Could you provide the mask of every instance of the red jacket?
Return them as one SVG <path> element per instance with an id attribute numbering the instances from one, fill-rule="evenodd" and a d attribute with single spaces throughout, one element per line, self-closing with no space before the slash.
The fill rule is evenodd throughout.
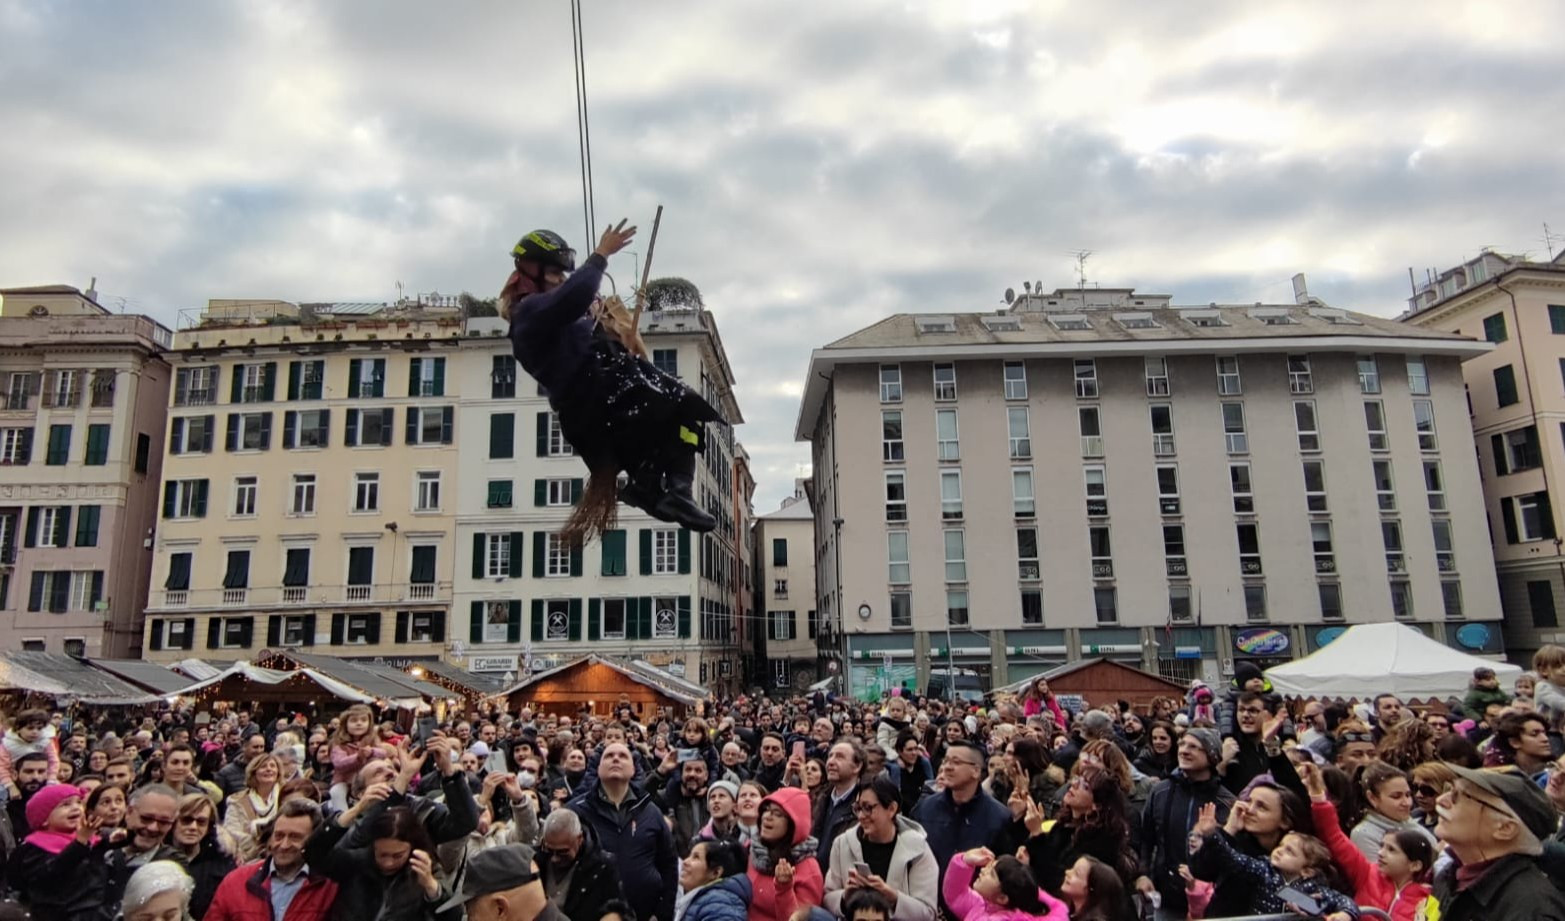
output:
<path id="1" fill-rule="evenodd" d="M 1318 835 L 1331 852 L 1334 861 L 1348 882 L 1358 905 L 1386 910 L 1394 921 L 1412 921 L 1430 892 L 1429 886 L 1416 882 L 1409 882 L 1399 892 L 1378 865 L 1369 861 L 1347 835 L 1342 832 L 1335 807 L 1330 801 L 1311 803 L 1314 824 Z"/>
<path id="2" fill-rule="evenodd" d="M 228 874 L 219 886 L 202 921 L 325 921 L 337 895 L 337 884 L 323 875 L 311 872 L 291 902 L 283 918 L 273 919 L 270 891 L 269 861 L 260 860 L 239 867 Z"/>
<path id="3" fill-rule="evenodd" d="M 793 834 L 789 859 L 794 868 L 792 885 L 785 887 L 777 885 L 772 861 L 765 847 L 759 842 L 759 832 L 751 847 L 751 861 L 748 872 L 753 894 L 750 904 L 749 921 L 788 921 L 799 906 L 821 906 L 824 892 L 824 877 L 816 855 L 817 843 L 811 835 L 811 809 L 808 794 L 799 788 L 785 787 L 765 798 L 761 804 L 774 803 L 785 810 L 792 822 Z"/>

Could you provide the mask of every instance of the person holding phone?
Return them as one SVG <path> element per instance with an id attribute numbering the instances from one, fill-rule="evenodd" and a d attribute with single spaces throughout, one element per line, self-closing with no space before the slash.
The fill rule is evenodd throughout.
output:
<path id="1" fill-rule="evenodd" d="M 888 777 L 882 776 L 860 786 L 854 804 L 857 827 L 839 836 L 833 843 L 825 883 L 824 908 L 841 917 L 844 899 L 856 890 L 867 889 L 879 893 L 892 906 L 891 921 L 933 921 L 937 912 L 939 867 L 920 826 L 901 815 L 899 788 Z"/>
<path id="2" fill-rule="evenodd" d="M 338 883 L 339 889 L 334 908 L 337 918 L 374 918 L 380 921 L 460 921 L 463 912 L 460 903 L 442 910 L 440 906 L 450 898 L 450 891 L 438 881 L 434 853 L 436 848 L 414 810 L 401 806 L 379 811 L 368 822 L 364 835 L 370 842 L 365 847 L 339 823 L 329 823 L 323 832 L 307 846 L 308 865 Z"/>

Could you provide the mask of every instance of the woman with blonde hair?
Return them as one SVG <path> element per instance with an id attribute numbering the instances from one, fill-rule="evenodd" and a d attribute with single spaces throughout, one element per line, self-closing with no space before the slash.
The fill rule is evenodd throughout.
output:
<path id="1" fill-rule="evenodd" d="M 180 801 L 171 842 L 178 852 L 178 857 L 194 884 L 189 906 L 192 916 L 199 918 L 204 916 L 221 882 L 236 866 L 230 838 L 219 825 L 217 811 L 209 797 L 201 793 L 186 794 Z"/>
<path id="2" fill-rule="evenodd" d="M 281 765 L 276 755 L 262 754 L 252 759 L 246 767 L 244 788 L 229 798 L 223 826 L 232 839 L 234 855 L 241 863 L 253 860 L 260 856 L 261 845 L 256 831 L 276 816 L 280 797 Z"/>

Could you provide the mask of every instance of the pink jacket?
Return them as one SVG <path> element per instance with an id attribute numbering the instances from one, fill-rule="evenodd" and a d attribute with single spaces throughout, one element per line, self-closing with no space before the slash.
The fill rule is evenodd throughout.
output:
<path id="1" fill-rule="evenodd" d="M 1067 729 L 1068 725 L 1063 712 L 1056 698 L 1052 694 L 1043 701 L 1030 697 L 1025 700 L 1023 707 L 1025 716 L 1029 717 L 1041 713 L 1045 707 L 1052 713 L 1056 726 L 1062 729 Z"/>
<path id="2" fill-rule="evenodd" d="M 352 742 L 344 744 L 333 744 L 330 754 L 333 767 L 333 783 L 351 783 L 360 770 L 373 759 L 378 757 L 382 758 L 391 756 L 389 750 L 383 746 Z"/>
<path id="3" fill-rule="evenodd" d="M 0 741 L 0 784 L 11 784 L 14 780 L 14 761 L 29 753 L 36 752 L 43 752 L 48 758 L 47 783 L 56 783 L 60 759 L 58 748 L 55 742 L 55 727 L 47 726 L 37 742 L 29 743 L 22 740 L 13 729 L 7 729 Z"/>
<path id="4" fill-rule="evenodd" d="M 1037 921 L 1038 916 L 1030 915 L 1022 911 L 996 905 L 979 896 L 971 887 L 976 870 L 967 864 L 963 853 L 956 853 L 949 863 L 942 889 L 942 895 L 955 916 L 962 921 Z M 1046 921 L 1069 921 L 1069 906 L 1040 889 L 1038 894 L 1048 912 L 1041 917 Z"/>

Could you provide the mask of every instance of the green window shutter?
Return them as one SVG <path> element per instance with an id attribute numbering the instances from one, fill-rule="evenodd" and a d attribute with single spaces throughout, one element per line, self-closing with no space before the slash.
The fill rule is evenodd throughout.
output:
<path id="1" fill-rule="evenodd" d="M 330 645 L 337 646 L 343 645 L 345 637 L 346 614 L 342 613 L 333 613 L 332 618 L 330 637 Z"/>
<path id="2" fill-rule="evenodd" d="M 639 574 L 644 575 L 651 575 L 653 567 L 653 542 L 651 529 L 638 529 L 639 559 Z"/>
<path id="3" fill-rule="evenodd" d="M 550 423 L 550 412 L 538 412 L 536 416 L 536 454 L 539 458 L 548 456 L 548 450 Z"/>
<path id="4" fill-rule="evenodd" d="M 679 528 L 677 535 L 677 566 L 679 574 L 689 574 L 691 570 L 691 534 L 687 528 Z"/>
<path id="5" fill-rule="evenodd" d="M 176 481 L 165 481 L 162 517 L 169 520 L 175 516 L 176 506 Z M 36 508 L 29 510 L 29 519 L 28 546 L 32 546 L 33 536 L 36 530 L 34 526 Z"/>
<path id="6" fill-rule="evenodd" d="M 541 531 L 534 531 L 532 559 L 534 578 L 543 578 L 545 574 L 547 532 Z"/>
<path id="7" fill-rule="evenodd" d="M 359 410 L 351 408 L 346 410 L 346 419 L 344 445 L 350 447 L 358 445 Z"/>
<path id="8" fill-rule="evenodd" d="M 398 611 L 396 617 L 394 641 L 398 646 L 408 642 L 410 612 L 406 611 Z"/>
<path id="9" fill-rule="evenodd" d="M 236 364 L 230 367 L 231 375 L 231 381 L 230 404 L 240 404 L 243 400 L 243 382 L 245 375 L 244 370 L 245 366 L 241 364 Z"/>
<path id="10" fill-rule="evenodd" d="M 584 485 L 584 478 L 572 478 L 570 485 L 570 501 L 573 506 L 580 504 L 583 495 Z"/>
<path id="11" fill-rule="evenodd" d="M 545 506 L 547 501 L 547 481 L 544 479 L 535 479 L 534 494 L 534 507 L 541 507 Z"/>
<path id="12" fill-rule="evenodd" d="M 454 440 L 454 407 L 450 406 L 446 406 L 441 409 L 442 416 L 441 433 L 441 443 L 448 445 L 452 444 Z"/>
<path id="13" fill-rule="evenodd" d="M 294 449 L 297 439 L 298 413 L 294 411 L 284 411 L 282 445 L 284 449 Z"/>
<path id="14" fill-rule="evenodd" d="M 84 461 L 86 465 L 103 465 L 107 464 L 110 432 L 110 424 L 91 424 L 88 428 L 88 433 L 86 453 Z"/>
<path id="15" fill-rule="evenodd" d="M 349 378 L 347 391 L 349 398 L 359 398 L 360 394 L 361 359 L 351 359 L 349 363 Z"/>
<path id="16" fill-rule="evenodd" d="M 472 601 L 470 605 L 470 642 L 475 644 L 482 643 L 484 634 L 484 603 L 480 601 Z"/>
<path id="17" fill-rule="evenodd" d="M 283 616 L 279 615 L 270 615 L 267 619 L 267 646 L 271 648 L 275 648 L 280 645 L 282 634 L 282 626 Z"/>
<path id="18" fill-rule="evenodd" d="M 541 642 L 543 638 L 544 614 L 544 604 L 542 600 L 535 599 L 531 603 L 531 616 L 530 637 L 533 642 Z"/>
<path id="19" fill-rule="evenodd" d="M 164 621 L 160 619 L 150 619 L 149 624 L 149 637 L 148 646 L 151 651 L 159 651 L 163 649 L 164 626 Z"/>
<path id="20" fill-rule="evenodd" d="M 679 638 L 691 638 L 691 604 L 690 595 L 677 597 L 677 612 L 678 634 Z"/>
<path id="21" fill-rule="evenodd" d="M 419 420 L 420 412 L 418 407 L 408 407 L 406 411 L 405 444 L 414 445 L 419 443 Z"/>
<path id="22" fill-rule="evenodd" d="M 595 642 L 601 640 L 601 599 L 593 598 L 588 601 L 587 624 L 588 642 Z"/>
<path id="23" fill-rule="evenodd" d="M 370 397 L 381 398 L 385 396 L 386 359 L 372 359 L 372 383 Z"/>
<path id="24" fill-rule="evenodd" d="M 408 387 L 408 396 L 420 396 L 421 370 L 422 360 L 418 357 L 410 358 L 409 384 Z"/>
<path id="25" fill-rule="evenodd" d="M 653 610 L 655 603 L 653 597 L 645 596 L 638 599 L 639 617 L 638 638 L 645 639 L 651 638 L 652 632 Z"/>
<path id="26" fill-rule="evenodd" d="M 1501 434 L 1491 435 L 1491 447 L 1496 476 L 1503 476 L 1509 474 L 1506 448 L 1504 438 Z"/>
<path id="27" fill-rule="evenodd" d="M 381 410 L 382 423 L 381 428 L 381 446 L 388 446 L 392 444 L 392 434 L 394 422 L 394 409 L 390 407 Z"/>
<path id="28" fill-rule="evenodd" d="M 1519 542 L 1519 533 L 1515 511 L 1514 501 L 1513 497 L 1505 497 L 1500 500 L 1504 532 L 1508 544 L 1515 544 Z"/>
<path id="29" fill-rule="evenodd" d="M 583 546 L 578 542 L 570 551 L 570 573 L 572 577 L 578 577 L 582 575 L 583 571 Z"/>
<path id="30" fill-rule="evenodd" d="M 511 413 L 495 413 L 490 415 L 490 434 L 489 455 L 490 459 L 509 459 L 515 456 L 514 438 L 515 431 L 515 416 Z"/>
<path id="31" fill-rule="evenodd" d="M 97 547 L 101 507 L 97 505 L 80 506 L 75 545 L 79 547 Z"/>
<path id="32" fill-rule="evenodd" d="M 235 413 L 227 413 L 226 420 L 225 450 L 229 452 L 236 452 L 239 446 L 240 424 L 240 415 Z"/>
<path id="33" fill-rule="evenodd" d="M 577 641 L 581 640 L 582 616 L 582 603 L 580 598 L 571 598 L 568 603 L 568 636 L 571 641 Z"/>
<path id="34" fill-rule="evenodd" d="M 626 576 L 625 556 L 626 544 L 626 532 L 622 529 L 604 531 L 600 538 L 601 558 L 601 576 Z"/>
<path id="35" fill-rule="evenodd" d="M 433 382 L 434 396 L 444 396 L 444 391 L 446 358 L 434 358 L 434 367 Z"/>
<path id="36" fill-rule="evenodd" d="M 69 539 L 71 534 L 70 525 L 73 510 L 71 506 L 60 506 L 56 521 L 56 529 L 53 542 L 55 547 L 62 548 L 69 546 Z"/>
<path id="37" fill-rule="evenodd" d="M 486 573 L 486 535 L 482 533 L 475 533 L 473 537 L 473 545 L 472 576 L 475 580 L 484 578 Z"/>
<path id="38" fill-rule="evenodd" d="M 201 479 L 196 482 L 193 513 L 194 517 L 202 518 L 206 517 L 208 505 L 209 479 Z"/>
<path id="39" fill-rule="evenodd" d="M 269 402 L 275 400 L 275 386 L 277 374 L 277 362 L 267 362 L 264 367 L 263 380 L 263 400 Z"/>
<path id="40" fill-rule="evenodd" d="M 96 610 L 99 602 L 102 601 L 105 575 L 103 570 L 94 570 L 92 573 L 90 590 L 90 608 Z"/>
<path id="41" fill-rule="evenodd" d="M 303 361 L 290 361 L 288 368 L 287 400 L 292 401 L 298 400 L 300 396 L 300 386 Z"/>
<path id="42" fill-rule="evenodd" d="M 520 600 L 513 600 L 508 603 L 507 634 L 507 642 L 514 644 L 520 642 L 522 613 Z"/>
<path id="43" fill-rule="evenodd" d="M 513 578 L 520 578 L 523 574 L 523 567 L 522 558 L 524 546 L 524 531 L 515 531 L 509 533 L 510 541 L 509 570 L 508 575 Z"/>

